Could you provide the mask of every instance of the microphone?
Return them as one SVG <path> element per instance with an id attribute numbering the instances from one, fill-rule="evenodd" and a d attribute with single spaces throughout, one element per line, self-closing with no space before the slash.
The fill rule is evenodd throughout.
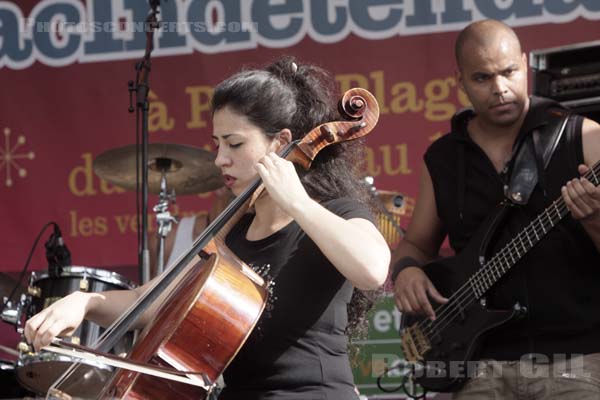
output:
<path id="1" fill-rule="evenodd" d="M 51 276 L 58 277 L 62 272 L 62 267 L 69 266 L 71 265 L 71 254 L 65 244 L 58 224 L 53 222 L 54 230 L 47 242 L 45 243 L 46 253 L 46 257 L 48 264 L 49 273 Z"/>

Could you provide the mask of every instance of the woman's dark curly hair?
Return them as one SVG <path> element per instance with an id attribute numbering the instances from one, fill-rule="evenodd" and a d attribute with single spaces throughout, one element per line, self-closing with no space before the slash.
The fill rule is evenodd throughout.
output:
<path id="1" fill-rule="evenodd" d="M 274 137 L 277 133 L 286 128 L 291 131 L 293 140 L 300 139 L 317 126 L 340 118 L 336 102 L 339 97 L 334 85 L 334 80 L 328 72 L 316 66 L 300 63 L 292 57 L 286 56 L 275 61 L 263 69 L 253 69 L 242 71 L 218 85 L 215 89 L 212 100 L 213 113 L 225 107 L 248 118 L 249 121 L 263 130 L 267 136 Z M 360 177 L 364 159 L 364 143 L 359 140 L 329 145 L 319 152 L 308 171 L 298 167 L 297 171 L 304 186 L 310 196 L 320 201 L 346 197 L 350 197 L 370 206 L 370 196 Z M 348 333 L 353 337 L 363 337 L 368 328 L 365 316 L 373 300 L 360 291 L 355 290 L 348 312 L 349 316 Z"/>

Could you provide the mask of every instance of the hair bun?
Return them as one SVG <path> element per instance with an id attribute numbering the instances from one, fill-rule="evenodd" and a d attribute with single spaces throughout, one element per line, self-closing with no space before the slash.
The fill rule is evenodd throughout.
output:
<path id="1" fill-rule="evenodd" d="M 282 81 L 289 85 L 290 87 L 295 89 L 297 85 L 293 82 L 300 76 L 297 74 L 299 67 L 294 56 L 284 56 L 269 65 L 265 69 L 272 74 Z"/>

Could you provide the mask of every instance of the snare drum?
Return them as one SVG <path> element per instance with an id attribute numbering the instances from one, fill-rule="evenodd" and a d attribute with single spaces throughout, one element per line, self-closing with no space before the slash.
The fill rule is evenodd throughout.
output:
<path id="1" fill-rule="evenodd" d="M 118 290 L 131 289 L 136 286 L 119 274 L 100 269 L 77 266 L 63 267 L 58 277 L 51 276 L 46 272 L 40 273 L 33 272 L 31 276 L 28 291 L 31 296 L 31 304 L 27 312 L 28 318 L 36 314 L 54 302 L 65 296 L 78 290 L 90 292 L 100 292 L 108 290 Z M 17 362 L 17 377 L 20 383 L 26 388 L 44 395 L 51 386 L 72 364 L 75 360 L 70 357 L 47 352 L 28 354 L 22 353 Z M 86 346 L 93 345 L 105 329 L 92 322 L 85 320 L 83 322 L 68 340 Z M 128 352 L 131 348 L 134 334 L 130 333 L 121 339 L 110 352 L 119 354 Z M 93 365 L 98 368 L 102 368 L 102 365 Z"/>

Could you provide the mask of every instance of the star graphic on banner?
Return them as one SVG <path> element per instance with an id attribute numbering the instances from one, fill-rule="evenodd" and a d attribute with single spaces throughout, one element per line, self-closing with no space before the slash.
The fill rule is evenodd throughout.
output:
<path id="1" fill-rule="evenodd" d="M 10 188 L 13 184 L 12 174 L 13 168 L 19 177 L 23 178 L 27 176 L 27 170 L 19 165 L 16 160 L 27 159 L 32 160 L 36 157 L 34 151 L 26 152 L 16 152 L 20 147 L 25 144 L 26 140 L 24 135 L 19 135 L 16 144 L 12 145 L 10 140 L 11 132 L 10 128 L 4 128 L 4 137 L 5 135 L 4 147 L 0 146 L 0 172 L 5 166 L 6 170 L 6 174 L 5 185 Z"/>

